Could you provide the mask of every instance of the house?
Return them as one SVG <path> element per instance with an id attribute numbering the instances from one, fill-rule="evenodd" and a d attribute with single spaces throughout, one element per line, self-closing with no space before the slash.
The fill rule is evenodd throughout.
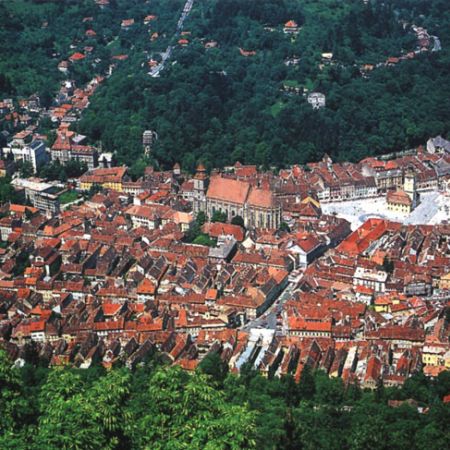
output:
<path id="1" fill-rule="evenodd" d="M 363 267 L 357 267 L 354 273 L 353 278 L 353 284 L 355 287 L 361 285 L 368 287 L 372 289 L 376 292 L 386 292 L 386 283 L 388 276 L 386 272 L 378 270 L 374 270 Z"/>
<path id="2" fill-rule="evenodd" d="M 227 224 L 218 222 L 213 223 L 205 223 L 202 228 L 202 232 L 214 238 L 218 238 L 220 236 L 225 235 L 229 235 L 235 237 L 236 241 L 240 242 L 244 241 L 245 233 L 241 226 L 231 224 Z"/>
<path id="3" fill-rule="evenodd" d="M 121 23 L 121 28 L 124 30 L 128 30 L 134 25 L 135 21 L 134 19 L 123 19 Z"/>
<path id="4" fill-rule="evenodd" d="M 364 379 L 363 383 L 363 387 L 366 388 L 375 389 L 381 377 L 381 373 L 382 365 L 380 359 L 376 356 L 370 356 L 367 363 L 366 373 Z"/>
<path id="5" fill-rule="evenodd" d="M 68 61 L 64 61 L 66 60 L 62 61 L 58 64 L 58 70 L 63 73 L 67 73 L 69 69 L 69 65 Z"/>
<path id="6" fill-rule="evenodd" d="M 186 232 L 190 230 L 192 225 L 193 224 L 195 220 L 194 216 L 191 211 L 191 213 L 190 213 L 179 211 L 173 211 L 173 213 L 171 213 L 171 218 L 169 219 L 179 226 L 182 232 Z"/>
<path id="7" fill-rule="evenodd" d="M 450 271 L 446 273 L 442 274 L 439 281 L 439 289 L 444 290 L 450 290 Z"/>
<path id="8" fill-rule="evenodd" d="M 209 41 L 205 43 L 204 46 L 206 49 L 210 49 L 215 48 L 218 46 L 218 42 L 216 41 Z"/>
<path id="9" fill-rule="evenodd" d="M 305 267 L 318 257 L 323 254 L 326 249 L 326 245 L 312 233 L 297 233 L 290 238 L 286 246 L 286 250 L 295 255 L 298 267 Z"/>
<path id="10" fill-rule="evenodd" d="M 82 53 L 78 52 L 76 52 L 70 56 L 69 59 L 70 62 L 75 63 L 84 60 L 86 57 L 86 55 Z"/>
<path id="11" fill-rule="evenodd" d="M 155 206 L 151 206 L 147 205 L 141 206 L 133 205 L 124 212 L 131 218 L 131 220 L 134 228 L 143 227 L 153 230 L 159 226 L 161 222 L 161 216 L 158 210 Z"/>
<path id="12" fill-rule="evenodd" d="M 85 137 L 69 131 L 63 126 L 57 131 L 57 137 L 51 148 L 50 153 L 52 161 L 58 161 L 63 165 L 71 160 L 75 160 L 81 163 L 85 163 L 88 169 L 93 169 L 98 166 L 98 156 L 97 149 L 91 146 L 79 144 L 83 141 Z"/>
<path id="13" fill-rule="evenodd" d="M 147 25 L 152 21 L 153 21 L 157 19 L 157 16 L 153 15 L 147 15 L 144 19 L 144 24 Z"/>
<path id="14" fill-rule="evenodd" d="M 244 321 L 254 319 L 263 313 L 267 306 L 265 302 L 266 299 L 262 296 L 254 295 L 255 296 L 241 295 L 232 295 L 228 296 L 225 296 L 219 299 L 215 304 L 220 308 L 224 308 L 231 307 L 237 310 L 244 312 L 245 316 Z"/>
<path id="15" fill-rule="evenodd" d="M 154 300 L 156 291 L 156 286 L 152 281 L 147 278 L 144 278 L 142 282 L 139 285 L 136 291 L 137 295 L 137 301 L 140 303 L 144 303 L 151 300 Z"/>
<path id="16" fill-rule="evenodd" d="M 101 8 L 99 9 L 104 9 L 109 6 L 109 0 L 95 0 L 95 3 Z"/>
<path id="17" fill-rule="evenodd" d="M 58 214 L 60 209 L 59 197 L 65 190 L 64 186 L 54 182 L 50 183 L 43 182 L 38 178 L 33 178 L 25 179 L 17 178 L 12 181 L 13 186 L 19 189 L 24 189 L 26 199 L 31 202 L 33 206 L 50 215 Z"/>
<path id="18" fill-rule="evenodd" d="M 440 136 L 434 137 L 436 138 L 431 138 L 427 141 L 427 145 L 426 147 L 428 152 L 433 154 L 436 153 L 450 154 L 450 142 L 439 135 Z"/>
<path id="19" fill-rule="evenodd" d="M 318 321 L 307 321 L 300 317 L 290 316 L 288 319 L 288 331 L 289 335 L 294 336 L 298 336 L 304 338 L 331 338 L 332 324 L 330 320 Z"/>
<path id="20" fill-rule="evenodd" d="M 389 57 L 386 61 L 386 65 L 389 66 L 393 66 L 399 63 L 400 61 L 401 60 L 397 57 Z"/>
<path id="21" fill-rule="evenodd" d="M 284 24 L 283 31 L 286 34 L 296 34 L 299 32 L 299 28 L 297 23 L 293 20 L 289 20 Z"/>
<path id="22" fill-rule="evenodd" d="M 245 57 L 255 56 L 256 55 L 256 51 L 252 50 L 247 50 L 240 48 L 239 47 L 240 54 Z"/>
<path id="23" fill-rule="evenodd" d="M 229 235 L 220 235 L 217 240 L 217 244 L 216 247 L 211 247 L 209 250 L 208 257 L 214 260 L 230 260 L 235 252 L 237 240 L 233 236 Z"/>
<path id="24" fill-rule="evenodd" d="M 307 100 L 309 104 L 314 108 L 312 109 L 320 109 L 325 107 L 326 105 L 326 97 L 323 93 L 317 92 L 312 92 L 307 96 Z"/>

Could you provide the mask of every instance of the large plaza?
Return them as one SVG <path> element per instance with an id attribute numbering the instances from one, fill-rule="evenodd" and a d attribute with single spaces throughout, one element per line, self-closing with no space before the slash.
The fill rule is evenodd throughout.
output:
<path id="1" fill-rule="evenodd" d="M 385 196 L 381 197 L 360 200 L 323 203 L 321 206 L 324 213 L 329 214 L 335 214 L 349 221 L 353 230 L 357 228 L 369 218 L 374 217 L 382 218 L 407 224 L 435 224 L 442 223 L 450 219 L 450 194 L 436 191 L 420 194 L 420 204 L 409 214 L 403 214 L 388 210 Z"/>

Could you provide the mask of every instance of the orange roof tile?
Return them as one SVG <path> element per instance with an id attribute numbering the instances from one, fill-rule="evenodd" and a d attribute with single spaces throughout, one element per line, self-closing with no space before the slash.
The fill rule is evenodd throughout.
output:
<path id="1" fill-rule="evenodd" d="M 207 198 L 219 200 L 231 203 L 244 204 L 248 195 L 250 187 L 249 183 L 217 176 L 211 178 L 209 187 L 207 193 Z"/>
<path id="2" fill-rule="evenodd" d="M 140 284 L 137 289 L 137 294 L 147 294 L 152 295 L 156 292 L 156 287 L 154 283 L 150 280 L 146 278 L 144 278 L 144 279 Z"/>
<path id="3" fill-rule="evenodd" d="M 248 204 L 256 207 L 267 208 L 271 208 L 275 206 L 275 198 L 270 190 L 262 189 L 252 188 L 248 197 Z"/>

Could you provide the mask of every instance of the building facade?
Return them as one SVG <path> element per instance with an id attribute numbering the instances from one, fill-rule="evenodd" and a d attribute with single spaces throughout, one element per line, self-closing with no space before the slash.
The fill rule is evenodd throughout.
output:
<path id="1" fill-rule="evenodd" d="M 21 144 L 15 141 L 14 141 L 7 147 L 3 149 L 3 154 L 12 154 L 15 161 L 25 161 L 29 162 L 32 166 L 35 172 L 48 161 L 48 154 L 46 150 L 46 146 L 44 142 L 40 140 L 36 140 L 28 144 Z"/>

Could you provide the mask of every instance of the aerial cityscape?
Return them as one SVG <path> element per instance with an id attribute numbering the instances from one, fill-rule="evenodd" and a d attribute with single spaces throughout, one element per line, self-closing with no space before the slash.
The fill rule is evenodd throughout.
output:
<path id="1" fill-rule="evenodd" d="M 450 447 L 450 7 L 445 0 L 79 0 L 19 0 L 0 4 L 0 242 L 0 449 L 441 449 Z"/>

